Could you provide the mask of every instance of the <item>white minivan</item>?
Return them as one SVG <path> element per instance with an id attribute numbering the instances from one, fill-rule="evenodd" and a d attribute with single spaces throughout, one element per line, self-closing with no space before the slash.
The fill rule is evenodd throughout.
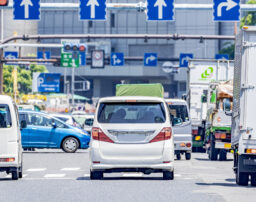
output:
<path id="1" fill-rule="evenodd" d="M 18 112 L 17 108 L 15 104 L 9 96 L 0 95 L 0 172 L 6 172 L 7 174 L 11 173 L 13 181 L 19 179 L 17 178 L 22 178 L 22 154 L 21 135 L 19 123 Z M 21 125 L 24 129 L 26 126 L 26 122 L 22 121 Z"/>
<path id="2" fill-rule="evenodd" d="M 100 99 L 97 108 L 91 136 L 92 138 L 90 144 L 90 158 L 91 162 L 90 171 L 90 179 L 102 179 L 104 173 L 121 172 L 141 172 L 145 174 L 157 173 L 163 173 L 163 179 L 170 180 L 174 179 L 174 147 L 171 122 L 168 107 L 164 99 L 156 97 L 125 96 L 121 97 L 112 97 Z"/>

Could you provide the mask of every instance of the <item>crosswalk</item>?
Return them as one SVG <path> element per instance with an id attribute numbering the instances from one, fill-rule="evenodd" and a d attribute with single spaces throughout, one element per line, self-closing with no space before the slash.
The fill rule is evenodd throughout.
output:
<path id="1" fill-rule="evenodd" d="M 79 167 L 67 167 L 58 169 L 36 168 L 29 168 L 24 170 L 23 173 L 23 179 L 21 180 L 31 180 L 36 179 L 38 180 L 43 179 L 41 180 L 56 179 L 75 180 L 80 179 L 89 180 L 90 176 L 90 175 L 87 170 L 85 170 Z M 129 178 L 152 178 L 156 177 L 159 178 L 163 177 L 161 173 L 156 173 L 149 175 L 145 175 L 142 173 L 115 173 L 113 174 L 105 174 L 106 177 Z M 174 174 L 176 180 L 182 179 L 185 180 L 191 180 L 195 179 L 193 177 L 179 174 Z M 1 173 L 0 178 L 11 178 L 11 174 L 5 175 L 7 174 L 2 174 Z"/>

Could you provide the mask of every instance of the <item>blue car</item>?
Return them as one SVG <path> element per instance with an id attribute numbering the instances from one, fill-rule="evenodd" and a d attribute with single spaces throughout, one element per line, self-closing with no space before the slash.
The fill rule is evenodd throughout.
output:
<path id="1" fill-rule="evenodd" d="M 67 124 L 60 120 L 49 115 L 45 113 L 32 111 L 19 111 L 19 117 L 20 121 L 25 120 L 27 124 L 26 128 L 22 129 L 21 133 L 22 139 L 22 145 L 24 149 L 39 148 L 60 148 L 69 153 L 74 153 L 78 149 L 87 149 L 89 146 L 90 138 L 89 134 L 85 131 Z"/>

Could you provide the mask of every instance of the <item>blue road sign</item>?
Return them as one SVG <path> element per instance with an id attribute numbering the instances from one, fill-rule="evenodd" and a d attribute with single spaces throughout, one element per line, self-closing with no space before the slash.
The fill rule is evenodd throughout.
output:
<path id="1" fill-rule="evenodd" d="M 145 53 L 144 56 L 144 66 L 157 66 L 158 56 L 157 58 L 157 53 Z"/>
<path id="2" fill-rule="evenodd" d="M 55 73 L 41 73 L 37 78 L 37 84 L 38 92 L 59 92 L 60 90 L 60 78 L 61 74 Z"/>
<path id="3" fill-rule="evenodd" d="M 174 20 L 174 0 L 147 0 L 147 20 L 152 21 L 170 21 Z"/>
<path id="4" fill-rule="evenodd" d="M 106 20 L 106 0 L 80 0 L 80 19 L 83 20 Z"/>
<path id="5" fill-rule="evenodd" d="M 51 52 L 49 51 L 42 52 L 44 51 L 38 51 L 37 54 L 37 58 L 40 59 L 51 59 Z"/>
<path id="6" fill-rule="evenodd" d="M 7 59 L 17 59 L 18 57 L 18 52 L 16 51 L 5 51 L 4 54 L 4 58 Z M 6 63 L 6 64 L 11 65 L 17 65 L 17 63 L 8 63 L 10 62 Z"/>
<path id="7" fill-rule="evenodd" d="M 214 0 L 213 13 L 214 21 L 240 21 L 240 0 Z"/>
<path id="8" fill-rule="evenodd" d="M 229 60 L 229 55 L 227 54 L 216 54 L 215 59 L 220 60 Z"/>
<path id="9" fill-rule="evenodd" d="M 193 54 L 181 53 L 180 56 L 180 65 L 178 66 L 183 67 L 188 67 L 188 60 L 193 58 Z"/>
<path id="10" fill-rule="evenodd" d="M 122 53 L 111 53 L 111 66 L 124 66 L 124 54 Z"/>
<path id="11" fill-rule="evenodd" d="M 80 52 L 80 65 L 82 66 L 86 66 L 86 52 Z"/>
<path id="12" fill-rule="evenodd" d="M 14 20 L 40 20 L 40 0 L 14 0 L 13 9 L 14 9 L 13 14 L 14 12 Z"/>

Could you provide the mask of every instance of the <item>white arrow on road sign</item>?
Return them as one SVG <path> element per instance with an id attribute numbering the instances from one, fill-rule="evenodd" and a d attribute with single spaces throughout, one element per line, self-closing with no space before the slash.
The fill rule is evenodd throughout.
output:
<path id="1" fill-rule="evenodd" d="M 147 57 L 146 60 L 146 64 L 149 64 L 149 61 L 153 61 L 156 60 L 156 57 L 152 55 L 149 56 L 151 57 Z"/>
<path id="2" fill-rule="evenodd" d="M 237 6 L 239 4 L 237 3 L 232 0 L 227 0 L 227 2 L 223 2 L 218 5 L 217 14 L 218 17 L 221 17 L 222 15 L 222 8 L 225 7 L 226 7 L 226 11 L 228 11 Z"/>
<path id="3" fill-rule="evenodd" d="M 117 59 L 117 55 L 115 53 L 112 57 L 113 59 L 113 63 L 114 65 L 119 64 L 122 62 L 120 59 Z"/>
<path id="4" fill-rule="evenodd" d="M 90 5 L 90 12 L 91 10 L 90 14 L 91 18 L 95 18 L 95 6 L 99 6 L 99 4 L 97 0 L 89 0 L 86 6 L 88 6 L 89 7 Z"/>
<path id="5" fill-rule="evenodd" d="M 13 55 L 10 54 L 5 57 L 7 59 L 15 59 L 17 58 Z"/>
<path id="6" fill-rule="evenodd" d="M 157 0 L 155 4 L 154 3 L 154 7 L 158 7 L 158 17 L 159 19 L 163 19 L 163 7 L 167 7 L 167 5 L 165 1 L 166 0 Z"/>
<path id="7" fill-rule="evenodd" d="M 31 0 L 22 0 L 21 4 L 20 5 L 20 6 L 24 6 L 24 8 L 25 18 L 29 18 L 29 6 L 33 6 L 33 2 L 32 4 Z"/>
<path id="8" fill-rule="evenodd" d="M 192 58 L 188 56 L 187 56 L 183 58 L 182 58 L 181 62 L 184 66 L 185 61 L 189 61 L 188 60 Z"/>

